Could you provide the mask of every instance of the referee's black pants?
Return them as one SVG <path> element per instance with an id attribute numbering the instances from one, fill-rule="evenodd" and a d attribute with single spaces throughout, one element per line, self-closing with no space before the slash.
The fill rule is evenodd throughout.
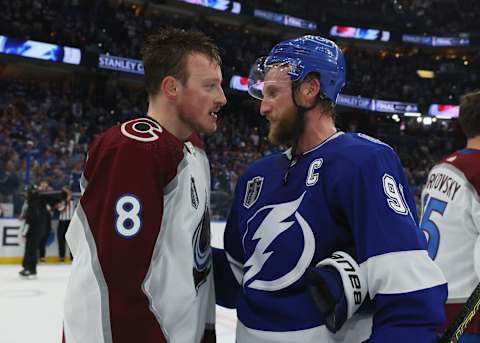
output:
<path id="1" fill-rule="evenodd" d="M 36 273 L 37 260 L 38 256 L 37 255 L 40 243 L 46 229 L 44 224 L 38 222 L 31 225 L 28 232 L 26 236 L 25 249 L 24 257 L 22 263 L 23 268 L 32 272 Z"/>
<path id="2" fill-rule="evenodd" d="M 60 259 L 64 259 L 65 257 L 66 245 L 66 241 L 65 237 L 68 227 L 70 223 L 70 220 L 59 220 L 59 222 L 57 232 L 59 251 L 59 255 Z"/>

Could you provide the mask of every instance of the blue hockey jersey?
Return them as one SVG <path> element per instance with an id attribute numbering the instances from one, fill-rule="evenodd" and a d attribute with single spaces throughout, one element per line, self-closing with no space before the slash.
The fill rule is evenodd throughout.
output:
<path id="1" fill-rule="evenodd" d="M 238 309 L 237 339 L 237 343 L 328 342 L 390 342 L 436 342 L 435 328 L 443 324 L 444 318 L 443 306 L 447 295 L 445 279 L 426 252 L 426 239 L 417 225 L 415 206 L 399 158 L 388 145 L 365 135 L 339 132 L 322 144 L 303 154 L 290 169 L 287 184 L 283 180 L 290 161 L 289 151 L 271 155 L 253 163 L 238 181 L 233 204 L 224 233 L 224 251 L 214 252 L 217 304 Z M 332 334 L 326 328 L 322 316 L 314 305 L 306 284 L 305 273 L 308 268 L 329 257 L 336 251 L 345 251 L 355 258 L 366 276 L 373 314 L 359 313 L 348 320 L 339 332 Z"/>

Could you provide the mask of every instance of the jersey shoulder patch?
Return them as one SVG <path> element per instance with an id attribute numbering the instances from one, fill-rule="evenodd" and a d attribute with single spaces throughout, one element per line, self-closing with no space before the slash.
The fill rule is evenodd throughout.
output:
<path id="1" fill-rule="evenodd" d="M 133 168 L 146 170 L 151 169 L 162 170 L 161 174 L 166 175 L 166 179 L 171 179 L 175 175 L 177 167 L 180 162 L 184 157 L 183 150 L 183 144 L 175 137 L 150 118 L 143 117 L 128 121 L 122 124 L 113 127 L 107 130 L 99 137 L 96 140 L 89 150 L 88 154 L 89 158 L 86 164 L 85 171 L 88 180 L 94 171 L 98 172 L 101 170 L 106 173 L 119 173 L 120 170 L 128 171 Z M 110 168 L 113 164 L 116 168 Z"/>
<path id="2" fill-rule="evenodd" d="M 121 124 L 120 129 L 122 135 L 131 139 L 142 142 L 150 142 L 158 140 L 163 131 L 163 130 L 159 123 L 152 119 L 147 117 L 135 118 L 137 119 L 130 120 Z"/>

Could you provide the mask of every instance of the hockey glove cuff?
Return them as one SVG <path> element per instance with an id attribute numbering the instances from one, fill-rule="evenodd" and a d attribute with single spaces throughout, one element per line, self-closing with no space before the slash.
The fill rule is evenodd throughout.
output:
<path id="1" fill-rule="evenodd" d="M 359 308 L 366 298 L 368 289 L 366 279 L 355 260 L 345 252 L 335 252 L 331 257 L 320 262 L 314 267 L 309 268 L 307 274 L 307 280 L 311 294 L 317 306 L 325 319 L 325 324 L 330 331 L 334 333 L 338 331 L 342 326 Z"/>

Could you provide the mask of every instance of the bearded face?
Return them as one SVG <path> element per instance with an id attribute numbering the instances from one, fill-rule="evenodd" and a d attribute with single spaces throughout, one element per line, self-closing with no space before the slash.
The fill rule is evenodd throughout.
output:
<path id="1" fill-rule="evenodd" d="M 261 104 L 260 113 L 266 117 L 270 124 L 269 139 L 272 143 L 286 145 L 291 144 L 299 127 L 302 123 L 298 122 L 297 109 L 292 98 L 292 82 L 285 68 L 271 68 L 266 74 L 263 89 L 263 99 Z"/>

